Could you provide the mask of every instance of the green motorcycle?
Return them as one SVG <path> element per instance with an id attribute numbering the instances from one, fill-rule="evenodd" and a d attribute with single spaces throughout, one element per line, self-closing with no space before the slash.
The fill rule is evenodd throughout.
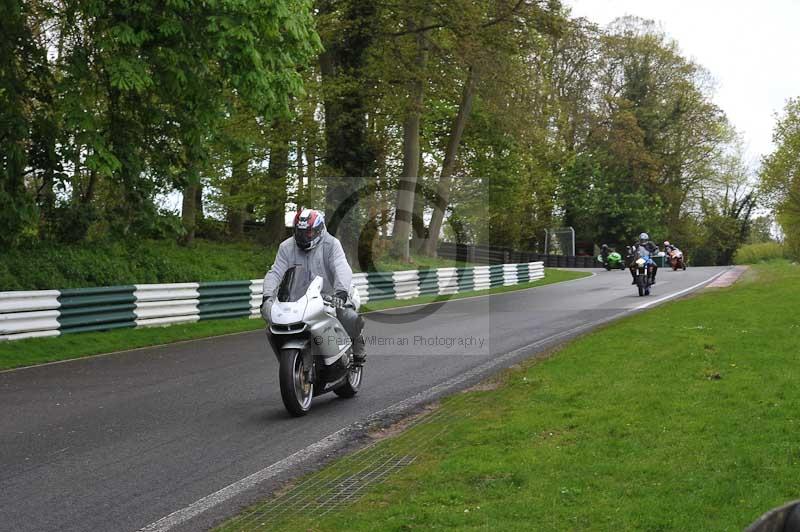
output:
<path id="1" fill-rule="evenodd" d="M 604 261 L 602 254 L 597 256 L 597 260 L 602 263 L 606 270 L 610 271 L 613 269 L 617 269 L 624 270 L 625 268 L 624 262 L 622 256 L 618 252 L 614 251 L 609 254 Z"/>

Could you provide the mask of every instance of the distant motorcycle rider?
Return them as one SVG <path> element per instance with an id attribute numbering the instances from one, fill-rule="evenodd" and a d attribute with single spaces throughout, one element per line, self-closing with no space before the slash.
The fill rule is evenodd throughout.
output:
<path id="1" fill-rule="evenodd" d="M 606 244 L 602 244 L 601 248 L 600 255 L 601 256 L 603 265 L 606 266 L 608 262 L 608 257 L 611 252 L 610 247 Z"/>
<path id="2" fill-rule="evenodd" d="M 632 246 L 634 251 L 638 251 L 640 250 L 650 255 L 651 257 L 658 253 L 659 249 L 655 243 L 651 241 L 649 236 L 646 232 L 639 235 L 639 241 Z M 656 280 L 656 276 L 658 269 L 657 265 L 653 262 L 652 266 L 650 281 L 651 279 L 651 284 L 655 284 Z M 635 262 L 632 262 L 630 268 L 633 280 L 631 284 L 635 285 L 637 276 Z"/>
<path id="3" fill-rule="evenodd" d="M 365 345 L 362 333 L 364 322 L 355 309 L 349 297 L 352 279 L 352 269 L 348 263 L 340 241 L 327 232 L 323 213 L 313 209 L 300 209 L 294 217 L 294 234 L 280 244 L 274 263 L 265 276 L 263 286 L 263 300 L 261 308 L 261 316 L 269 322 L 270 310 L 277 290 L 287 270 L 293 266 L 302 267 L 312 277 L 320 276 L 323 280 L 322 292 L 333 297 L 337 316 L 353 342 L 353 354 L 355 362 L 360 365 L 366 361 Z"/>
<path id="4" fill-rule="evenodd" d="M 664 241 L 664 249 L 668 256 L 669 255 L 674 251 L 678 250 L 677 246 L 672 245 L 669 241 Z"/>

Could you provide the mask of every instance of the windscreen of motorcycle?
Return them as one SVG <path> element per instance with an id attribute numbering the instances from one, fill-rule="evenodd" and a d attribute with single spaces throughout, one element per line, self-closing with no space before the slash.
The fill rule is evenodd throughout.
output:
<path id="1" fill-rule="evenodd" d="M 295 266 L 288 269 L 283 278 L 278 290 L 278 302 L 297 302 L 300 298 L 304 297 L 313 279 L 310 271 L 300 266 Z"/>

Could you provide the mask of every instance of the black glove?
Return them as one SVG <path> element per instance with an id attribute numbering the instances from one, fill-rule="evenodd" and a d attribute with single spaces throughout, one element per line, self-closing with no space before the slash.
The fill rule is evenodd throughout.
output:
<path id="1" fill-rule="evenodd" d="M 345 291 L 337 291 L 333 299 L 333 305 L 337 308 L 342 308 L 346 305 L 348 298 L 348 293 Z"/>

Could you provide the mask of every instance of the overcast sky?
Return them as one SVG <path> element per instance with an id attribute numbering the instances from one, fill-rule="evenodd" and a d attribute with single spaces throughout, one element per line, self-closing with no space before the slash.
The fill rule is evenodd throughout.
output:
<path id="1" fill-rule="evenodd" d="M 717 86 L 714 99 L 744 138 L 750 159 L 754 162 L 772 149 L 771 136 L 775 113 L 781 111 L 787 98 L 800 96 L 800 69 L 797 64 L 800 54 L 800 0 L 727 0 L 564 0 L 572 8 L 573 14 L 603 25 L 620 16 L 633 15 L 659 22 L 666 33 L 678 42 L 682 52 L 707 68 L 715 79 Z"/>

